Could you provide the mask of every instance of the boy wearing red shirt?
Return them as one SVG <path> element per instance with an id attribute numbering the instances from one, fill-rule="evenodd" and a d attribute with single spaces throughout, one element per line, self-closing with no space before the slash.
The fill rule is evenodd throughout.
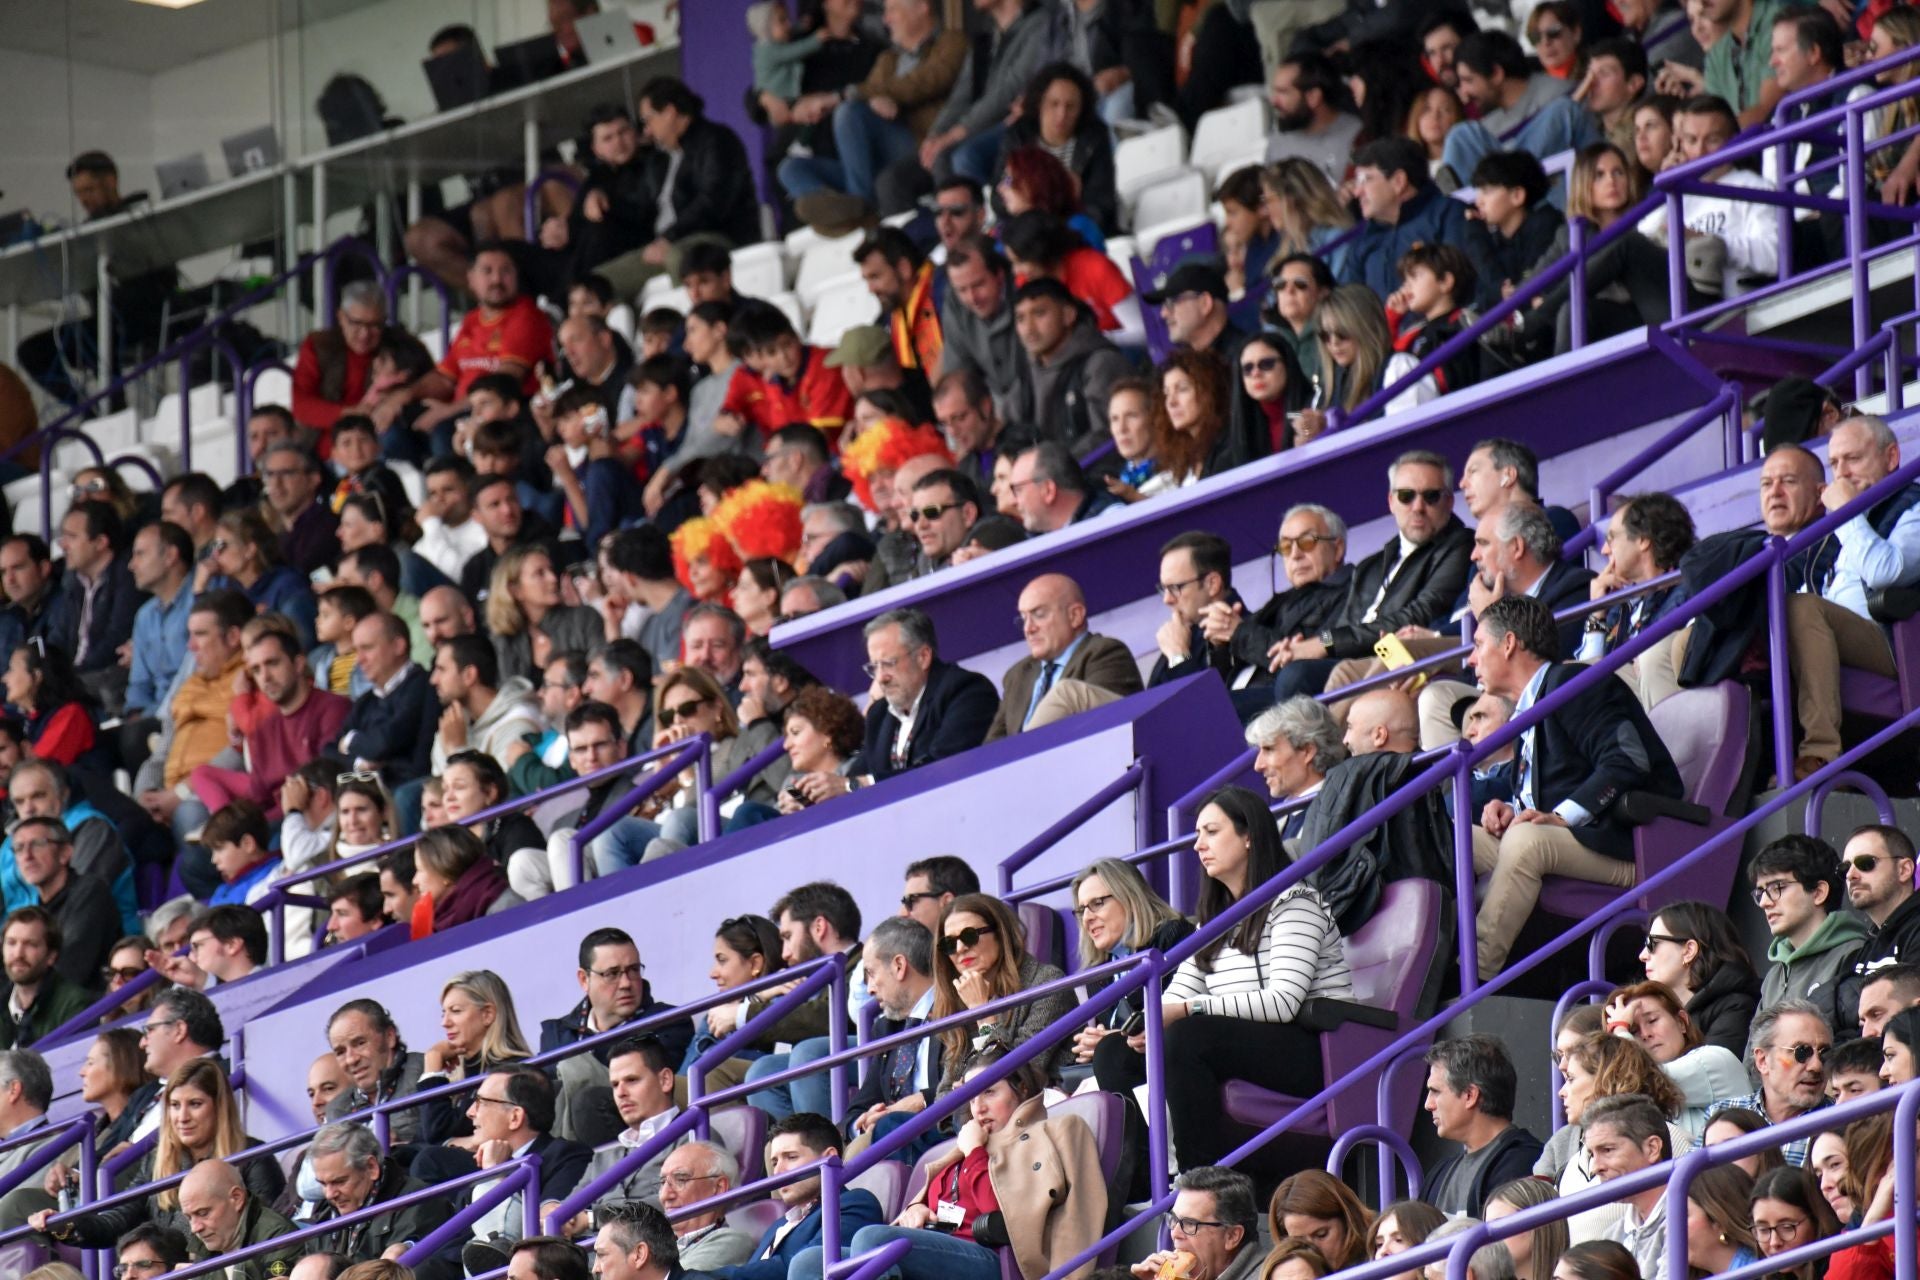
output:
<path id="1" fill-rule="evenodd" d="M 826 365 L 827 351 L 803 344 L 784 312 L 769 302 L 751 300 L 743 302 L 729 324 L 729 336 L 739 342 L 745 367 L 735 371 L 721 410 L 757 427 L 763 439 L 789 422 L 808 422 L 833 440 L 851 414 L 853 399 L 839 371 Z"/>

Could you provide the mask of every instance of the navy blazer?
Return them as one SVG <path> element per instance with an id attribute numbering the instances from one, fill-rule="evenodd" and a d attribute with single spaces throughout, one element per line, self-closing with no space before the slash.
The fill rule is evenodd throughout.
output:
<path id="1" fill-rule="evenodd" d="M 371 689 L 356 699 L 342 728 L 340 742 L 353 735 L 351 748 L 339 747 L 339 754 L 347 760 L 364 759 L 375 762 L 390 787 L 429 774 L 431 747 L 437 731 L 438 702 L 425 669 L 411 664 L 405 677 L 391 694 L 383 698 Z"/>
<path id="2" fill-rule="evenodd" d="M 755 1247 L 753 1260 L 717 1270 L 714 1274 L 726 1280 L 786 1280 L 791 1261 L 799 1252 L 820 1246 L 823 1216 L 817 1204 L 780 1242 L 770 1258 L 761 1258 L 785 1222 L 783 1218 L 770 1226 Z M 862 1227 L 884 1222 L 880 1204 L 873 1193 L 860 1189 L 843 1190 L 840 1199 L 840 1238 L 844 1244 Z"/>
<path id="3" fill-rule="evenodd" d="M 539 1183 L 539 1199 L 540 1203 L 563 1200 L 578 1186 L 591 1161 L 593 1150 L 585 1144 L 541 1133 L 532 1143 L 529 1154 L 540 1157 Z"/>
<path id="4" fill-rule="evenodd" d="M 102 572 L 102 581 L 95 593 L 93 610 L 87 620 L 87 651 L 85 660 L 76 664 L 77 671 L 92 672 L 117 667 L 119 646 L 131 640 L 136 612 L 149 596 L 136 587 L 124 557 L 116 555 Z M 86 590 L 76 573 L 66 573 L 45 614 L 45 636 L 50 643 L 65 650 L 70 657 L 78 651 Z"/>
<path id="5" fill-rule="evenodd" d="M 998 709 L 999 697 L 993 683 L 984 676 L 936 659 L 931 668 L 916 716 L 905 762 L 896 767 L 891 757 L 901 724 L 883 699 L 876 699 L 866 712 L 866 729 L 862 753 L 864 764 L 851 772 L 870 774 L 876 781 L 974 748 L 984 741 Z"/>
<path id="6" fill-rule="evenodd" d="M 1551 810 L 1570 798 L 1588 811 L 1593 821 L 1570 829 L 1580 843 L 1606 856 L 1628 861 L 1634 858 L 1632 828 L 1618 818 L 1613 806 L 1628 792 L 1643 791 L 1678 800 L 1686 793 L 1676 765 L 1635 694 L 1621 680 L 1601 680 L 1534 727 L 1534 801 L 1539 810 Z M 1549 666 L 1538 696 L 1543 699 L 1588 669 L 1584 663 L 1562 662 Z"/>

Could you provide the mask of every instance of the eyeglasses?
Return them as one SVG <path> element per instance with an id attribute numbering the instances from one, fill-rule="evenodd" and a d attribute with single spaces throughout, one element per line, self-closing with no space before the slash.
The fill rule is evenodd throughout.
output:
<path id="1" fill-rule="evenodd" d="M 863 664 L 862 669 L 869 679 L 875 679 L 883 672 L 890 673 L 897 669 L 903 660 L 903 657 L 893 657 Z"/>
<path id="2" fill-rule="evenodd" d="M 1569 34 L 1565 28 L 1556 26 L 1550 27 L 1543 25 L 1536 33 L 1534 37 L 1535 42 L 1559 40 Z"/>
<path id="3" fill-rule="evenodd" d="M 306 469 L 301 467 L 291 468 L 268 468 L 263 470 L 261 474 L 268 480 L 281 479 L 289 479 L 307 474 Z"/>
<path id="4" fill-rule="evenodd" d="M 126 1280 L 135 1275 L 164 1274 L 168 1269 L 166 1262 L 151 1260 L 140 1260 L 131 1262 L 117 1264 L 111 1269 L 112 1280 Z"/>
<path id="5" fill-rule="evenodd" d="M 1158 592 L 1163 596 L 1177 595 L 1184 589 L 1201 581 L 1200 576 L 1196 578 L 1174 583 L 1160 583 L 1157 587 Z"/>
<path id="6" fill-rule="evenodd" d="M 1276 552 L 1283 556 L 1291 555 L 1296 549 L 1309 552 L 1322 543 L 1331 543 L 1338 540 L 1330 535 L 1315 533 L 1309 533 L 1293 537 L 1280 536 L 1275 545 Z"/>
<path id="7" fill-rule="evenodd" d="M 1278 356 L 1269 356 L 1255 359 L 1246 360 L 1241 363 L 1240 368 L 1243 377 L 1251 377 L 1258 373 L 1265 373 L 1272 372 L 1281 362 Z"/>
<path id="8" fill-rule="evenodd" d="M 1180 303 L 1194 300 L 1203 295 L 1195 291 L 1188 291 L 1165 297 L 1159 305 L 1159 310 L 1163 312 L 1170 310 Z"/>
<path id="9" fill-rule="evenodd" d="M 998 932 L 995 925 L 988 924 L 983 926 L 962 928 L 957 934 L 942 937 L 939 944 L 941 954 L 950 957 L 963 947 L 968 950 L 975 949 L 982 937 Z"/>
<path id="10" fill-rule="evenodd" d="M 1114 895 L 1109 894 L 1092 898 L 1076 907 L 1076 914 L 1084 916 L 1096 913 L 1105 909 L 1107 905 L 1114 901 Z"/>
<path id="11" fill-rule="evenodd" d="M 717 1179 L 720 1175 L 716 1172 L 703 1175 L 694 1175 L 683 1170 L 663 1177 L 662 1181 L 670 1183 L 679 1188 L 684 1188 L 694 1183 L 708 1181 Z"/>
<path id="12" fill-rule="evenodd" d="M 1686 940 L 1677 937 L 1649 932 L 1645 937 L 1643 950 L 1650 951 L 1662 944 L 1672 944 L 1678 946 L 1684 945 Z"/>
<path id="13" fill-rule="evenodd" d="M 231 544 L 228 540 L 222 537 L 216 537 L 210 541 L 208 548 L 211 553 L 217 554 L 223 552 L 228 549 Z"/>
<path id="14" fill-rule="evenodd" d="M 1008 489 L 1010 493 L 1017 495 L 1021 488 L 1039 483 L 1038 478 L 1031 478 L 1027 480 L 1017 481 L 1009 480 L 1008 485 Z"/>
<path id="15" fill-rule="evenodd" d="M 1757 1240 L 1778 1240 L 1784 1243 L 1790 1243 L 1796 1239 L 1803 1227 L 1809 1225 L 1810 1219 L 1798 1219 L 1774 1223 L 1754 1223 L 1754 1233 Z"/>
<path id="16" fill-rule="evenodd" d="M 1882 855 L 1859 854 L 1846 857 L 1843 861 L 1852 868 L 1863 873 L 1871 873 L 1878 863 L 1890 859 Z"/>
<path id="17" fill-rule="evenodd" d="M 483 1103 L 508 1107 L 516 1106 L 510 1099 L 488 1097 L 477 1092 L 473 1099 L 473 1105 L 478 1105 Z"/>
<path id="18" fill-rule="evenodd" d="M 1202 1220 L 1180 1217 L 1170 1213 L 1165 1216 L 1164 1220 L 1169 1229 L 1178 1234 L 1190 1237 L 1196 1235 L 1200 1230 L 1208 1228 L 1224 1228 L 1229 1225 L 1218 1221 Z"/>
<path id="19" fill-rule="evenodd" d="M 943 895 L 936 891 L 923 891 L 903 894 L 899 901 L 904 911 L 911 912 L 922 900 L 937 899 Z"/>
<path id="20" fill-rule="evenodd" d="M 1404 488 L 1397 488 L 1391 491 L 1392 497 L 1402 506 L 1413 506 L 1416 498 L 1428 506 L 1437 506 L 1443 499 L 1447 491 L 1437 488 L 1420 489 Z"/>
<path id="21" fill-rule="evenodd" d="M 1275 282 L 1274 286 L 1277 291 L 1292 292 L 1311 292 L 1315 286 L 1311 280 L 1283 277 Z"/>
<path id="22" fill-rule="evenodd" d="M 140 1030 L 140 1036 L 142 1040 L 147 1039 L 162 1028 L 173 1025 L 178 1025 L 181 1020 L 177 1019 L 164 1019 L 146 1023 Z"/>
<path id="23" fill-rule="evenodd" d="M 959 509 L 962 504 L 955 502 L 933 506 L 909 509 L 907 515 L 911 518 L 931 523 L 937 521 L 947 512 Z"/>
<path id="24" fill-rule="evenodd" d="M 695 709 L 708 703 L 710 699 L 703 697 L 696 697 L 672 706 L 664 706 L 659 710 L 658 718 L 661 729 L 670 727 L 678 720 L 685 721 Z"/>
<path id="25" fill-rule="evenodd" d="M 1323 339 L 1329 342 L 1347 342 L 1353 340 L 1352 334 L 1330 328 L 1323 327 L 1320 332 Z"/>
<path id="26" fill-rule="evenodd" d="M 49 850 L 68 846 L 68 842 L 55 839 L 50 836 L 22 841 L 16 841 L 16 846 L 19 850 L 29 853 L 36 854 L 44 850 Z"/>
<path id="27" fill-rule="evenodd" d="M 1796 879 L 1778 879 L 1755 886 L 1751 895 L 1755 905 L 1761 905 L 1777 902 L 1785 892 L 1799 883 Z"/>
<path id="28" fill-rule="evenodd" d="M 592 977 L 606 981 L 618 981 L 624 979 L 638 979 L 645 967 L 641 964 L 637 963 L 632 965 L 613 967 L 599 970 L 587 969 L 588 974 Z"/>
<path id="29" fill-rule="evenodd" d="M 107 482 L 101 478 L 86 481 L 73 483 L 70 487 L 70 492 L 74 494 L 94 494 L 106 491 L 108 487 Z"/>
<path id="30" fill-rule="evenodd" d="M 1831 1051 L 1831 1045 L 1815 1045 L 1802 1043 L 1789 1046 L 1776 1046 L 1779 1052 L 1792 1058 L 1795 1063 L 1803 1065 L 1816 1058 L 1824 1062 Z"/>

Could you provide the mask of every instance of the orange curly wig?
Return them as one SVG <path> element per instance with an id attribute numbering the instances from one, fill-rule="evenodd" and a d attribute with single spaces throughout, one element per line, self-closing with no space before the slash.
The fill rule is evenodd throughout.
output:
<path id="1" fill-rule="evenodd" d="M 751 480 L 729 491 L 715 507 L 709 519 L 725 533 L 742 562 L 763 558 L 777 559 L 791 564 L 800 549 L 802 496 L 793 486 L 774 484 L 764 480 Z"/>
<path id="2" fill-rule="evenodd" d="M 878 472 L 892 472 L 910 460 L 929 454 L 937 455 L 945 465 L 952 465 L 952 456 L 938 430 L 930 425 L 912 425 L 898 418 L 883 418 L 873 423 L 843 448 L 841 455 L 842 471 L 849 479 L 856 498 L 867 511 L 877 511 L 871 488 L 871 477 Z"/>
<path id="3" fill-rule="evenodd" d="M 743 563 L 721 525 L 711 517 L 697 516 L 682 523 L 670 537 L 676 579 L 690 592 L 697 596 L 691 579 L 690 561 L 705 556 L 711 565 L 730 582 L 736 580 L 743 567 Z"/>

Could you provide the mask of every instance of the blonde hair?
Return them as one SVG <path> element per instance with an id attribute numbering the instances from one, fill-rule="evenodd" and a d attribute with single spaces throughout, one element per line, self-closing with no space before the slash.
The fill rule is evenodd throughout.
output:
<path id="1" fill-rule="evenodd" d="M 496 636 L 516 636 L 530 629 L 531 623 L 511 592 L 526 563 L 536 557 L 546 560 L 551 568 L 552 556 L 545 547 L 536 543 L 511 548 L 500 557 L 492 572 L 484 611 L 488 629 Z"/>
<path id="2" fill-rule="evenodd" d="M 1648 176 L 1635 157 L 1609 141 L 1588 145 L 1579 152 L 1571 172 L 1567 211 L 1569 216 L 1585 217 L 1589 222 L 1599 223 L 1593 203 L 1593 188 L 1599 161 L 1610 155 L 1622 161 L 1626 176 L 1627 190 L 1624 209 L 1638 204 L 1647 194 Z"/>
<path id="3" fill-rule="evenodd" d="M 458 991 L 478 1004 L 490 1007 L 495 1011 L 494 1021 L 488 1029 L 479 1053 L 482 1071 L 499 1064 L 529 1057 L 532 1052 L 520 1030 L 511 993 L 506 983 L 492 971 L 476 970 L 458 973 L 444 985 L 440 994 L 442 1003 L 450 992 Z"/>
<path id="4" fill-rule="evenodd" d="M 1161 925 L 1183 917 L 1151 888 L 1134 865 L 1116 858 L 1101 858 L 1091 863 L 1073 878 L 1070 894 L 1077 909 L 1080 886 L 1090 878 L 1098 876 L 1127 913 L 1128 926 L 1124 944 L 1137 951 L 1145 948 Z M 1082 928 L 1079 932 L 1079 951 L 1082 968 L 1088 968 L 1105 962 L 1108 956 L 1093 945 Z"/>
<path id="5" fill-rule="evenodd" d="M 196 1158 L 179 1139 L 165 1113 L 167 1102 L 176 1090 L 190 1088 L 209 1097 L 213 1105 L 215 1125 L 211 1156 L 224 1159 L 252 1144 L 245 1134 L 239 1110 L 225 1071 L 216 1060 L 202 1057 L 183 1064 L 169 1078 L 162 1093 L 162 1115 L 154 1156 L 152 1179 L 160 1180 L 185 1172 L 195 1164 Z M 172 1187 L 158 1193 L 154 1199 L 161 1208 L 170 1210 L 178 1206 L 178 1187 Z"/>
<path id="6" fill-rule="evenodd" d="M 1346 284 L 1338 287 L 1321 302 L 1316 312 L 1323 375 L 1331 381 L 1336 378 L 1337 365 L 1328 349 L 1327 340 L 1330 333 L 1343 334 L 1352 338 L 1356 346 L 1354 361 L 1348 373 L 1344 400 L 1339 407 L 1349 410 L 1356 408 L 1374 393 L 1388 359 L 1391 341 L 1380 301 L 1370 288 L 1362 284 Z"/>
<path id="7" fill-rule="evenodd" d="M 713 735 L 715 740 L 725 740 L 735 737 L 740 731 L 739 721 L 732 705 L 719 685 L 709 673 L 702 669 L 689 666 L 681 668 L 665 678 L 655 692 L 653 710 L 654 722 L 658 724 L 660 710 L 668 693 L 676 688 L 685 687 L 691 689 L 718 708 L 720 725 Z"/>
<path id="8" fill-rule="evenodd" d="M 1269 166 L 1262 173 L 1262 190 L 1277 199 L 1282 206 L 1282 218 L 1274 229 L 1281 239 L 1275 258 L 1292 253 L 1312 251 L 1311 232 L 1322 227 L 1344 230 L 1352 226 L 1354 219 L 1334 185 L 1319 166 L 1304 159 L 1288 158 Z"/>

